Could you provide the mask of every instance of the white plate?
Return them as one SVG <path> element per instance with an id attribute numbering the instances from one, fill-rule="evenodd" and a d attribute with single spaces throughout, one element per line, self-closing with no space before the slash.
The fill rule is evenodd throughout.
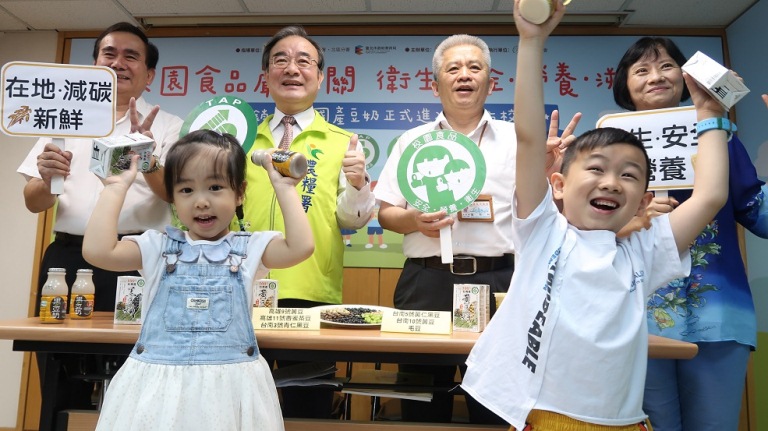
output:
<path id="1" fill-rule="evenodd" d="M 353 308 L 365 308 L 377 311 L 382 311 L 390 309 L 389 307 L 385 307 L 372 305 L 348 304 L 342 304 L 338 305 L 330 305 L 313 307 L 322 313 L 324 311 L 342 308 L 348 309 Z M 321 324 L 335 327 L 358 328 L 377 328 L 381 326 L 381 323 L 342 323 L 323 319 L 321 314 L 320 320 Z"/>

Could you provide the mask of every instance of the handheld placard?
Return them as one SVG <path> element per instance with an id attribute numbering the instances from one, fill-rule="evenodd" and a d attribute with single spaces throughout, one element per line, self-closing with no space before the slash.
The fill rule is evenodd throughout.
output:
<path id="1" fill-rule="evenodd" d="M 64 177 L 60 175 L 56 175 L 51 178 L 50 188 L 51 194 L 55 195 L 59 195 L 63 193 L 64 181 Z M 53 138 L 52 141 L 53 144 L 63 151 L 65 150 L 65 140 L 62 138 Z"/>
<path id="2" fill-rule="evenodd" d="M 26 62 L 9 62 L 2 67 L 3 91 L 0 96 L 0 112 L 2 132 L 11 136 L 52 138 L 52 143 L 64 151 L 64 138 L 99 138 L 111 135 L 116 124 L 116 73 L 108 67 Z M 51 180 L 51 193 L 57 195 L 63 193 L 64 177 L 55 175 Z M 47 83 L 39 89 L 36 83 Z"/>
<path id="3" fill-rule="evenodd" d="M 486 176 L 486 165 L 484 157 L 477 144 L 461 133 L 451 130 L 436 130 L 425 134 L 415 139 L 404 148 L 397 170 L 398 185 L 407 202 L 412 206 L 425 213 L 436 212 L 443 210 L 450 215 L 462 210 L 474 202 L 482 190 Z M 441 259 L 443 263 L 453 263 L 453 256 L 450 226 L 440 230 Z"/>
<path id="4" fill-rule="evenodd" d="M 215 131 L 219 133 L 227 133 L 234 136 L 240 143 L 247 155 L 255 140 L 258 121 L 252 107 L 244 100 L 236 97 L 228 96 L 221 96 L 212 98 L 198 105 L 186 117 L 179 136 L 184 136 L 190 132 L 203 129 Z"/>

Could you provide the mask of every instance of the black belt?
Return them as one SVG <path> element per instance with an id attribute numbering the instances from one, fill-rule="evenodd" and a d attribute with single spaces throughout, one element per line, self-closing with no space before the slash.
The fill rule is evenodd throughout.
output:
<path id="1" fill-rule="evenodd" d="M 410 258 L 407 260 L 423 267 L 449 271 L 455 275 L 470 275 L 481 272 L 484 272 L 514 267 L 514 254 L 503 254 L 505 255 L 492 257 L 480 257 L 459 255 L 453 257 L 453 263 L 449 264 L 442 263 L 442 258 L 438 256 L 423 258 Z"/>
<path id="2" fill-rule="evenodd" d="M 84 237 L 80 235 L 75 235 L 67 233 L 61 232 L 55 232 L 55 240 L 63 245 L 68 246 L 66 245 L 82 246 Z M 142 233 L 137 233 L 133 234 L 118 234 L 118 240 L 124 236 L 129 235 L 139 235 Z"/>

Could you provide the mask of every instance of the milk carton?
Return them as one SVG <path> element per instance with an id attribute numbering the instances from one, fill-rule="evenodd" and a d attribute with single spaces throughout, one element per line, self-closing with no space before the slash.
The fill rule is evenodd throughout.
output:
<path id="1" fill-rule="evenodd" d="M 118 276 L 117 281 L 114 320 L 114 324 L 142 324 L 143 299 L 144 295 L 145 281 L 143 277 L 135 276 Z"/>
<path id="2" fill-rule="evenodd" d="M 453 331 L 476 332 L 482 332 L 488 323 L 490 318 L 490 286 L 481 284 L 454 284 L 453 317 Z"/>
<path id="3" fill-rule="evenodd" d="M 93 139 L 92 153 L 90 163 L 90 171 L 102 178 L 106 178 L 111 175 L 119 174 L 120 172 L 129 168 L 132 155 L 139 154 L 138 167 L 139 171 L 146 171 L 150 168 L 153 149 L 154 141 L 146 136 L 139 133 L 133 133 L 126 135 Z"/>
<path id="4" fill-rule="evenodd" d="M 682 67 L 682 70 L 687 73 L 692 77 L 714 98 L 724 107 L 726 112 L 750 91 L 736 75 L 729 70 L 698 50 Z"/>
<path id="5" fill-rule="evenodd" d="M 254 307 L 277 308 L 278 296 L 278 281 L 273 279 L 259 279 L 255 286 L 253 295 Z"/>

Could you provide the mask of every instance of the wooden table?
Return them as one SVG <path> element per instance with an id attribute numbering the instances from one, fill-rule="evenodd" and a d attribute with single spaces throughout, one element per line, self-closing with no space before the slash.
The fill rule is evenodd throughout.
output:
<path id="1" fill-rule="evenodd" d="M 478 333 L 458 332 L 448 335 L 382 333 L 375 329 L 343 329 L 323 328 L 319 330 L 301 331 L 274 331 L 260 330 L 255 333 L 260 349 L 267 351 L 275 359 L 342 362 L 453 364 L 463 364 L 478 337 Z M 54 353 L 111 354 L 127 355 L 138 338 L 140 330 L 139 325 L 113 325 L 112 313 L 96 313 L 92 320 L 68 320 L 61 324 L 41 324 L 38 318 L 30 318 L 0 321 L 0 339 L 13 340 L 13 350 Z M 688 359 L 696 355 L 697 345 L 655 336 L 649 336 L 649 357 Z M 40 431 L 51 430 L 55 413 L 51 408 L 57 381 L 43 381 L 43 400 Z M 308 421 L 292 421 L 286 420 L 286 430 L 308 429 Z M 380 429 L 384 424 L 361 424 L 353 429 Z M 456 426 L 449 429 L 506 429 L 495 427 L 466 427 Z M 414 425 L 419 429 L 438 430 L 447 427 L 438 426 Z M 317 431 L 324 429 L 322 423 L 311 427 Z M 402 422 L 397 427 L 389 429 L 407 429 Z M 341 423 L 336 423 L 331 428 L 341 430 Z M 351 424 L 345 424 L 343 429 L 350 429 Z"/>

